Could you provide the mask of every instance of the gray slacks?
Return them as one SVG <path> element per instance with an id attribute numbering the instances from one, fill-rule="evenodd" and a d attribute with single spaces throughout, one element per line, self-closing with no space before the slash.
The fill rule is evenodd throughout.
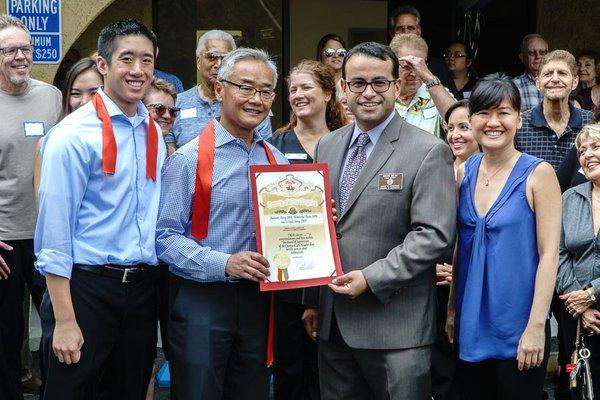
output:
<path id="1" fill-rule="evenodd" d="M 431 361 L 431 353 L 430 346 L 406 349 L 390 350 L 355 349 L 349 347 L 344 341 L 340 334 L 336 323 L 332 321 L 332 328 L 329 341 L 319 340 L 319 369 L 321 400 L 363 400 L 367 399 L 380 400 L 431 400 L 431 379 L 430 375 Z"/>

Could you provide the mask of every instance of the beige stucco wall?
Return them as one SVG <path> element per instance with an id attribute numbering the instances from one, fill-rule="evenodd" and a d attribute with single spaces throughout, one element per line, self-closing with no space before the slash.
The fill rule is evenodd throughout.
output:
<path id="1" fill-rule="evenodd" d="M 151 26 L 152 18 L 152 11 L 151 0 L 62 0 L 62 55 L 74 44 L 84 57 L 95 50 L 97 36 L 102 27 L 108 23 L 117 20 L 127 18 L 136 18 Z M 33 67 L 32 76 L 37 79 L 52 83 L 59 64 L 38 64 Z M 6 13 L 6 1 L 0 1 L 0 13 Z"/>
<path id="2" fill-rule="evenodd" d="M 575 1 L 555 0 L 538 0 L 537 19 L 538 32 L 546 38 L 549 44 L 550 49 L 564 49 L 576 54 L 580 51 L 586 49 L 591 49 L 600 50 L 600 30 L 596 29 L 597 23 L 600 19 L 600 2 L 597 0 L 579 0 Z"/>

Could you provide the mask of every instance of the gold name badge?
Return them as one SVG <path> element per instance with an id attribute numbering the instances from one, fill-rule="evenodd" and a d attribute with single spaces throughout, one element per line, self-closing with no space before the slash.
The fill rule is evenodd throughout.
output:
<path id="1" fill-rule="evenodd" d="M 379 174 L 378 185 L 378 190 L 388 190 L 392 191 L 397 190 L 401 190 L 403 185 L 403 173 L 385 173 L 383 174 Z"/>

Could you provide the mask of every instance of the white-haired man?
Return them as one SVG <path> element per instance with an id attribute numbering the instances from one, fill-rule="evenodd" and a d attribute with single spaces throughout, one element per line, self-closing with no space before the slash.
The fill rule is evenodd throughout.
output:
<path id="1" fill-rule="evenodd" d="M 230 52 L 236 49 L 236 43 L 231 34 L 221 30 L 210 30 L 201 35 L 198 41 L 196 51 L 196 67 L 199 72 L 199 80 L 198 85 L 178 95 L 176 104 L 181 110 L 170 133 L 165 138 L 166 143 L 178 149 L 196 137 L 213 118 L 219 116 L 221 109 L 221 104 L 215 94 L 215 83 L 217 79 L 217 74 L 223 58 Z M 266 138 L 271 134 L 270 120 L 267 115 L 259 127 L 260 134 Z"/>
<path id="2" fill-rule="evenodd" d="M 168 335 L 172 380 L 172 393 L 176 399 L 268 399 L 268 371 L 266 366 L 268 295 L 259 291 L 258 282 L 268 276 L 268 262 L 256 249 L 255 227 L 252 212 L 248 166 L 287 162 L 284 156 L 258 134 L 257 127 L 267 117 L 273 100 L 277 74 L 276 67 L 265 51 L 240 48 L 224 56 L 215 83 L 215 98 L 221 102 L 221 115 L 209 122 L 199 136 L 175 152 L 166 162 L 163 172 L 163 183 L 157 227 L 157 249 L 160 259 L 168 263 L 174 277 L 171 288 L 171 309 Z M 203 172 L 198 178 L 195 171 Z"/>

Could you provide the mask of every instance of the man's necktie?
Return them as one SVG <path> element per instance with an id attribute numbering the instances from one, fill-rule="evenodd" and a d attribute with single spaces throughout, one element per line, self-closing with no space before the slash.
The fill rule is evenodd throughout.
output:
<path id="1" fill-rule="evenodd" d="M 347 204 L 351 192 L 366 161 L 366 153 L 365 146 L 371 141 L 367 133 L 361 133 L 356 140 L 356 145 L 352 150 L 349 156 L 343 175 L 340 186 L 339 196 L 340 200 L 340 213 L 344 210 Z"/>

